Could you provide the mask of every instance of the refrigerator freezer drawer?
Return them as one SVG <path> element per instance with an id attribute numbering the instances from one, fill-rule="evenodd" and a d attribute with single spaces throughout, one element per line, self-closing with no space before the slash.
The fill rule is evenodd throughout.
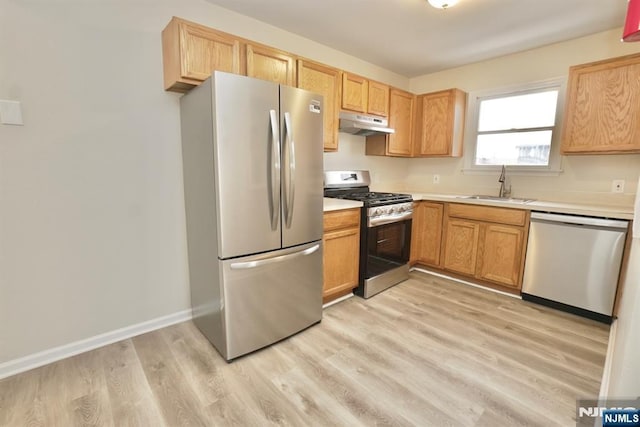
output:
<path id="1" fill-rule="evenodd" d="M 222 272 L 222 302 L 223 342 L 212 342 L 227 361 L 269 345 L 296 333 L 320 321 L 322 314 L 322 242 L 318 241 L 313 243 L 260 255 L 219 261 Z"/>

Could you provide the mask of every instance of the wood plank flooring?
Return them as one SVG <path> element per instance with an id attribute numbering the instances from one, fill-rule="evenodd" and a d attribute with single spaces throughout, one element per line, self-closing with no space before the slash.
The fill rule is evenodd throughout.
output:
<path id="1" fill-rule="evenodd" d="M 190 321 L 126 340 L 0 381 L 0 426 L 225 426 L 229 425 L 358 426 L 382 425 L 417 426 L 575 425 L 575 399 L 598 395 L 608 338 L 608 326 L 568 314 L 414 271 L 411 279 L 368 300 L 355 297 L 326 309 L 321 323 L 278 344 L 227 364 Z"/>

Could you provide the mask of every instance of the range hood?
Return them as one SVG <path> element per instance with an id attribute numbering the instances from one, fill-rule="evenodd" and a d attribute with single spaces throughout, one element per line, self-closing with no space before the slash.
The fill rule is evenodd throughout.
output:
<path id="1" fill-rule="evenodd" d="M 339 119 L 339 131 L 346 133 L 363 136 L 367 136 L 379 134 L 390 134 L 395 133 L 394 129 L 388 127 L 388 120 L 383 117 L 364 115 L 356 113 L 340 112 Z"/>

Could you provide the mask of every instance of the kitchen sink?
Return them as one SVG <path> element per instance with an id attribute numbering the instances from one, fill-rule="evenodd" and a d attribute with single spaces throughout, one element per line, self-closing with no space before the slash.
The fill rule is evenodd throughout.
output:
<path id="1" fill-rule="evenodd" d="M 525 204 L 532 202 L 537 199 L 521 198 L 504 197 L 485 195 L 471 195 L 469 196 L 459 196 L 456 198 L 471 200 L 484 200 L 500 202 Z"/>

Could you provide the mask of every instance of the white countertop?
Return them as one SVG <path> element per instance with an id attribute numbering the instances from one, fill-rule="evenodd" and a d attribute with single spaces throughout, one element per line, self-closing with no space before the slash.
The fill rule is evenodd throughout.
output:
<path id="1" fill-rule="evenodd" d="M 465 199 L 463 195 L 443 194 L 421 193 L 411 193 L 414 201 L 424 200 L 493 206 L 499 207 L 514 208 L 526 210 L 560 213 L 592 216 L 631 220 L 634 218 L 633 208 L 610 206 L 579 204 L 554 202 L 539 200 L 527 203 L 521 203 L 497 201 L 493 200 L 469 199 Z"/>
<path id="2" fill-rule="evenodd" d="M 348 200 L 332 198 L 323 198 L 323 208 L 324 212 L 339 210 L 355 208 L 360 208 L 363 206 L 363 202 Z"/>

